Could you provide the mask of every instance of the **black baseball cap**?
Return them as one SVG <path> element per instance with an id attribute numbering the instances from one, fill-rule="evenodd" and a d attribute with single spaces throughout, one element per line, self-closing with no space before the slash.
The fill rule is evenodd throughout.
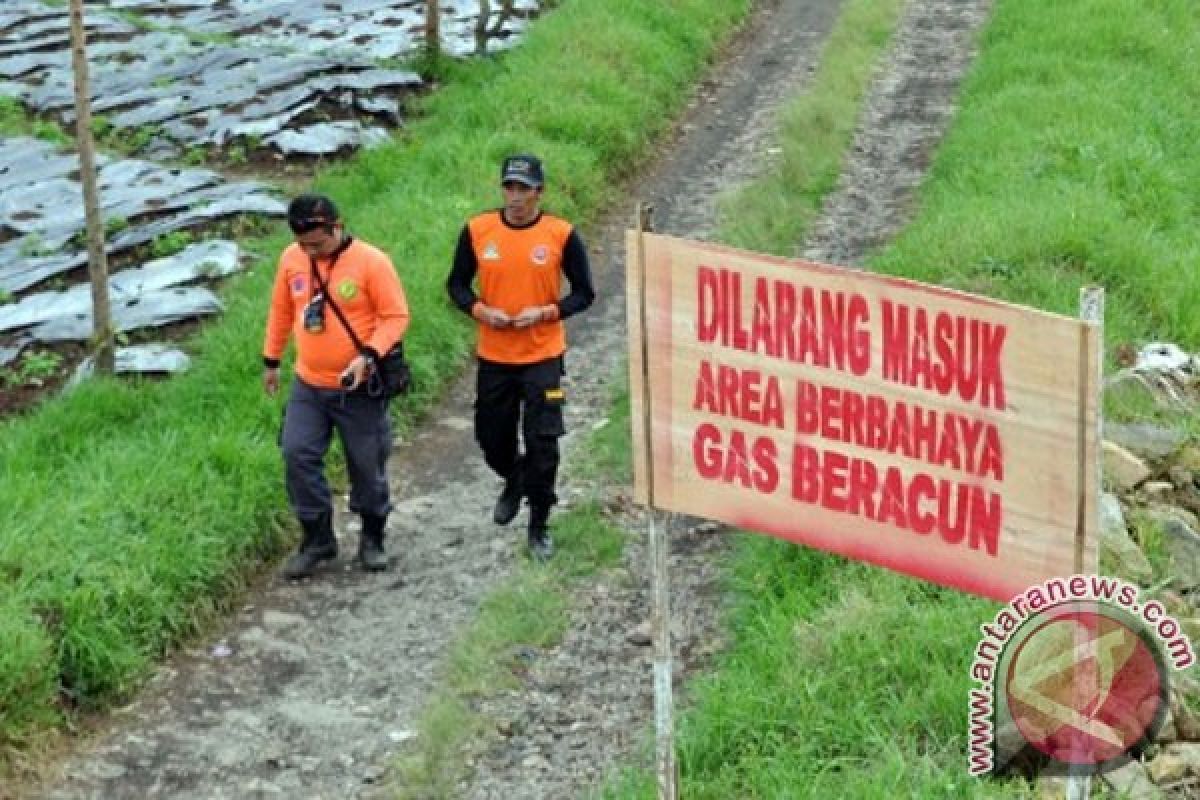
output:
<path id="1" fill-rule="evenodd" d="M 513 181 L 518 182 L 534 188 L 539 188 L 545 183 L 541 161 L 535 156 L 527 154 L 521 154 L 508 157 L 504 161 L 502 169 L 501 184 Z"/>

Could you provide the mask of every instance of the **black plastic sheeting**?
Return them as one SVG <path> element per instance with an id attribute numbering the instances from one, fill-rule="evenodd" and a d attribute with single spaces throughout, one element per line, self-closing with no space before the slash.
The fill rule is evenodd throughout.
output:
<path id="1" fill-rule="evenodd" d="M 213 291 L 203 287 L 181 287 L 171 289 L 151 290 L 134 297 L 121 296 L 110 298 L 114 333 L 124 333 L 144 328 L 160 326 L 217 313 L 223 309 Z M 77 313 L 55 317 L 30 329 L 29 334 L 33 340 L 47 343 L 87 340 L 93 333 L 92 309 L 90 303 L 87 308 Z"/>
<path id="2" fill-rule="evenodd" d="M 92 332 L 90 284 L 83 283 L 61 291 L 29 292 L 37 285 L 87 264 L 88 257 L 83 245 L 86 232 L 77 156 L 35 138 L 0 139 L 0 289 L 12 297 L 0 307 L 0 368 L 12 363 L 31 345 L 90 339 Z M 139 160 L 98 157 L 99 197 L 103 215 L 113 232 L 105 238 L 108 255 L 118 257 L 135 247 L 176 232 L 202 231 L 215 221 L 240 214 L 284 215 L 287 206 L 264 185 L 253 181 L 227 182 L 218 173 L 203 169 L 174 169 Z M 240 253 L 235 243 L 209 239 L 192 244 L 176 254 L 110 275 L 111 311 L 114 331 L 123 332 L 162 326 L 221 311 L 220 301 L 207 287 L 187 285 L 218 279 L 240 269 Z M 125 363 L 132 369 L 140 363 L 155 372 L 187 363 L 172 355 L 151 359 L 129 355 Z"/>
<path id="3" fill-rule="evenodd" d="M 148 344 L 115 348 L 114 371 L 119 374 L 158 374 L 185 372 L 190 366 L 190 357 L 177 348 L 161 344 Z M 70 385 L 77 384 L 94 372 L 94 358 L 88 357 L 79 366 L 73 374 Z"/>
<path id="4" fill-rule="evenodd" d="M 115 333 L 163 326 L 189 319 L 218 313 L 223 307 L 215 294 L 205 287 L 187 285 L 225 277 L 241 269 L 241 251 L 235 243 L 224 240 L 208 240 L 187 247 L 176 255 L 148 262 L 139 267 L 121 270 L 109 277 L 110 312 Z M 0 367 L 10 364 L 27 348 L 36 344 L 88 340 L 93 332 L 91 284 L 78 284 L 65 290 L 32 293 L 14 302 L 0 306 L 0 335 L 11 339 L 10 343 L 0 346 Z M 166 346 L 131 350 L 125 353 L 122 371 L 168 372 L 187 368 L 187 359 Z"/>
<path id="5" fill-rule="evenodd" d="M 268 146 L 286 155 L 322 156 L 350 151 L 385 139 L 387 130 L 401 125 L 404 97 L 424 87 L 416 72 L 379 67 L 379 60 L 412 55 L 422 42 L 425 0 L 330 0 L 308 3 L 249 0 L 203 2 L 143 0 L 111 0 L 86 3 L 93 112 L 120 129 L 139 130 L 144 153 L 176 158 L 194 146 Z M 15 97 L 32 110 L 71 123 L 74 115 L 67 12 L 35 0 L 6 0 L 0 15 L 0 94 Z M 479 0 L 448 0 L 442 3 L 444 49 L 464 56 L 476 50 L 474 27 L 479 16 Z M 538 0 L 516 0 L 513 13 L 486 39 L 489 52 L 510 46 L 539 9 Z M 120 16 L 133 13 L 153 27 L 145 31 Z M 229 36 L 234 43 L 195 38 Z"/>
<path id="6" fill-rule="evenodd" d="M 327 0 L 323 2 L 282 2 L 278 0 L 219 0 L 215 2 L 142 0 L 110 0 L 97 4 L 113 10 L 130 11 L 160 27 L 183 27 L 196 33 L 234 35 L 244 44 L 320 52 L 341 51 L 372 59 L 385 59 L 409 56 L 423 43 L 425 0 Z M 446 52 L 460 57 L 476 53 L 475 30 L 480 10 L 479 0 L 441 0 L 441 45 Z M 502 0 L 491 0 L 487 48 L 490 53 L 510 46 L 532 18 L 540 12 L 542 4 L 536 0 L 515 0 L 510 4 L 514 13 L 501 22 L 499 12 Z"/>
<path id="7" fill-rule="evenodd" d="M 0 139 L 0 289 L 13 294 L 88 263 L 83 243 L 86 230 L 81 187 L 77 178 L 78 158 L 74 153 L 64 153 L 44 141 L 27 138 Z M 282 215 L 287 208 L 265 185 L 254 182 L 226 182 L 217 172 L 201 169 L 173 169 L 138 160 L 97 157 L 101 215 L 120 230 L 107 237 L 107 253 L 117 254 L 176 231 L 206 226 L 219 219 L 245 213 Z"/>
<path id="8" fill-rule="evenodd" d="M 148 262 L 140 267 L 122 270 L 109 277 L 109 293 L 113 308 L 114 326 L 119 330 L 132 330 L 134 320 L 145 318 L 145 312 L 127 322 L 122 316 L 130 307 L 149 305 L 147 297 L 166 298 L 165 304 L 153 306 L 150 324 L 157 326 L 179 320 L 180 310 L 172 307 L 171 294 L 162 291 L 193 283 L 225 277 L 240 269 L 240 250 L 235 243 L 224 240 L 210 240 L 189 246 L 176 255 Z M 0 333 L 29 329 L 36 339 L 42 339 L 38 332 L 58 318 L 74 319 L 89 315 L 92 302 L 90 284 L 79 284 L 62 291 L 49 291 L 30 294 L 13 303 L 0 306 Z M 70 326 L 50 326 L 51 331 Z"/>

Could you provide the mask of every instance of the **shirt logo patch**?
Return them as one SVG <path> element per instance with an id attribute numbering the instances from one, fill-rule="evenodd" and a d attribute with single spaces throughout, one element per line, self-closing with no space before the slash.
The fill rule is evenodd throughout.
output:
<path id="1" fill-rule="evenodd" d="M 534 264 L 541 265 L 545 265 L 548 260 L 548 248 L 544 245 L 536 245 L 531 252 L 531 258 Z"/>
<path id="2" fill-rule="evenodd" d="M 486 260 L 500 260 L 500 254 L 498 246 L 493 242 L 489 242 L 484 246 L 483 257 Z"/>
<path id="3" fill-rule="evenodd" d="M 346 300 L 353 300 L 357 295 L 359 290 L 357 285 L 353 280 L 347 279 L 338 284 L 337 291 L 340 297 Z"/>
<path id="4" fill-rule="evenodd" d="M 293 295 L 298 295 L 305 294 L 307 289 L 307 278 L 303 275 L 294 275 L 290 281 L 290 289 Z"/>

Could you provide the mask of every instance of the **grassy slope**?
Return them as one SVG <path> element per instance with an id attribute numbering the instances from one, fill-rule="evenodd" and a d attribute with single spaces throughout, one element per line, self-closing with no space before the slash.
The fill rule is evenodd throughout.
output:
<path id="1" fill-rule="evenodd" d="M 1194 156 L 1200 121 L 1183 111 L 1200 100 L 1200 79 L 1191 65 L 1200 37 L 1194 5 L 1183 0 L 1072 0 L 1048 4 L 1027 0 L 1001 0 L 985 38 L 983 55 L 962 96 L 963 110 L 934 163 L 919 217 L 875 264 L 879 269 L 961 287 L 1071 315 L 1077 314 L 1079 285 L 1098 282 L 1108 289 L 1106 332 L 1109 344 L 1169 337 L 1194 350 L 1200 339 L 1200 320 L 1192 311 L 1200 292 L 1200 274 L 1193 268 L 1200 255 L 1195 226 L 1200 165 Z"/>
<path id="2" fill-rule="evenodd" d="M 1200 23 L 1189 0 L 999 0 L 981 54 L 962 92 L 961 108 L 922 191 L 919 215 L 895 243 L 871 260 L 876 270 L 954 286 L 1068 314 L 1076 313 L 1080 285 L 1099 282 L 1108 288 L 1107 343 L 1172 340 L 1193 351 L 1200 345 L 1200 324 L 1192 310 L 1199 295 L 1195 222 L 1199 166 L 1193 154 L 1200 123 L 1185 111 L 1195 105 L 1200 82 L 1191 66 L 1200 38 Z M 966 776 L 967 669 L 982 623 L 994 616 L 996 605 L 765 537 L 741 535 L 730 574 L 732 646 L 716 672 L 691 686 L 692 704 L 678 726 L 683 795 L 692 798 L 948 798 L 1029 795 L 1025 785 L 974 780 Z M 794 200 L 761 201 L 766 211 L 735 202 L 726 205 L 723 236 L 740 244 L 789 255 L 804 226 L 779 231 L 776 203 L 795 203 L 802 209 L 829 186 L 813 168 L 795 175 Z M 654 797 L 652 776 L 634 769 L 615 778 L 602 792 L 608 798 Z M 812 139 L 785 124 L 781 133 L 784 153 L 812 147 Z M 824 107 L 829 101 L 811 96 L 798 99 L 794 110 Z M 743 194 L 753 196 L 781 183 L 776 173 Z M 829 153 L 806 155 L 807 164 L 827 163 Z"/>
<path id="3" fill-rule="evenodd" d="M 280 407 L 262 396 L 258 355 L 274 254 L 286 240 L 283 233 L 247 244 L 255 254 L 253 268 L 225 287 L 226 314 L 193 342 L 197 362 L 191 374 L 162 383 L 93 382 L 27 416 L 0 425 L 0 506 L 5 509 L 0 556 L 0 742 L 21 740 L 56 716 L 59 689 L 84 706 L 105 702 L 133 687 L 150 663 L 237 589 L 248 570 L 281 547 L 287 518 L 275 439 Z M 535 149 L 548 163 L 548 206 L 582 222 L 602 208 L 612 182 L 634 167 L 654 135 L 664 129 L 702 65 L 747 10 L 748 0 L 570 0 L 534 27 L 522 48 L 493 62 L 451 67 L 446 85 L 423 104 L 424 114 L 393 145 L 368 153 L 322 177 L 318 187 L 336 197 L 355 232 L 390 251 L 404 280 L 415 314 L 409 349 L 421 392 L 405 411 L 427 404 L 468 353 L 470 328 L 444 298 L 442 284 L 458 229 L 469 212 L 497 203 L 495 175 L 500 156 L 516 149 Z"/>

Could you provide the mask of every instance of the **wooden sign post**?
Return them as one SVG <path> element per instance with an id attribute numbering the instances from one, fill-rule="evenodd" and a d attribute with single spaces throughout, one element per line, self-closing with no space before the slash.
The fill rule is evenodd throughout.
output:
<path id="1" fill-rule="evenodd" d="M 1084 351 L 1080 353 L 1079 364 L 1081 393 L 1087 385 L 1094 386 L 1092 393 L 1098 395 L 1103 384 L 1103 358 L 1099 350 L 1103 345 L 1104 313 L 1105 294 L 1102 287 L 1084 287 L 1080 293 L 1080 318 L 1083 324 L 1092 326 L 1097 332 L 1092 345 L 1098 350 L 1094 355 Z M 1099 526 L 1099 514 L 1098 503 L 1089 506 L 1087 494 L 1081 493 L 1078 499 L 1078 515 L 1075 546 L 1075 575 L 1087 572 L 1088 531 Z M 1100 442 L 1103 423 L 1099 396 L 1092 398 L 1081 396 L 1080 407 L 1086 408 L 1090 400 L 1094 400 L 1097 409 L 1091 430 L 1087 429 L 1088 421 L 1085 414 L 1080 415 L 1081 434 L 1078 438 L 1081 444 L 1093 438 Z M 1073 770 L 1067 775 L 1066 800 L 1085 800 L 1090 796 L 1091 774 L 1080 774 Z M 1082 471 L 1090 469 L 1094 472 L 1091 477 L 1097 487 L 1102 485 L 1102 460 L 1097 456 L 1089 463 L 1086 450 L 1079 453 L 1080 484 L 1085 485 L 1087 476 Z M 1075 707 L 1084 708 L 1087 698 L 1095 697 L 1096 687 L 1077 684 L 1074 689 L 1078 696 Z M 1086 347 L 1089 339 L 1081 336 L 1081 348 Z M 1096 369 L 1093 375 L 1081 374 L 1087 369 Z M 1078 633 L 1081 640 L 1086 637 L 1081 629 Z M 1085 671 L 1077 670 L 1073 673 L 1078 677 Z M 1089 676 L 1095 681 L 1097 676 L 1092 672 Z"/>
<path id="2" fill-rule="evenodd" d="M 656 745 L 656 770 L 659 800 L 675 800 L 677 793 L 673 737 L 673 713 L 672 658 L 669 568 L 669 522 L 660 528 L 656 520 L 657 513 L 654 502 L 653 470 L 652 425 L 647 396 L 641 392 L 650 384 L 647 337 L 639 335 L 640 348 L 636 358 L 630 358 L 631 394 L 638 396 L 641 413 L 633 416 L 633 424 L 641 426 L 640 439 L 645 445 L 635 457 L 635 468 L 646 480 L 649 563 L 652 580 L 652 625 L 654 644 L 654 690 Z M 647 310 L 646 306 L 643 235 L 651 229 L 651 207 L 639 203 L 636 213 L 635 230 L 630 233 L 629 259 L 633 262 L 630 271 L 638 280 L 626 282 L 636 289 L 636 304 L 630 303 L 630 315 L 636 312 L 638 331 L 646 330 Z"/>

